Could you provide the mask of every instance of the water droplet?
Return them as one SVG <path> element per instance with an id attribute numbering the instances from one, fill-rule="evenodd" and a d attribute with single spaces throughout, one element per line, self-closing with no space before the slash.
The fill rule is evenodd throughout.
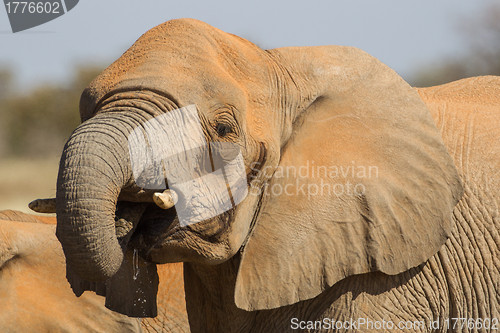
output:
<path id="1" fill-rule="evenodd" d="M 138 250 L 136 249 L 134 249 L 133 254 L 133 280 L 135 281 L 137 278 L 139 274 L 139 265 Z"/>

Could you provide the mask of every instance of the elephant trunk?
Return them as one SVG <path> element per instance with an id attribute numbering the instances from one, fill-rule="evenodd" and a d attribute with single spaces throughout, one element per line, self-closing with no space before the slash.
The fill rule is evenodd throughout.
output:
<path id="1" fill-rule="evenodd" d="M 114 275 L 120 267 L 123 259 L 123 253 L 115 233 L 115 213 L 118 197 L 122 188 L 131 178 L 130 160 L 128 154 L 127 134 L 133 129 L 132 124 L 125 122 L 119 113 L 102 113 L 85 122 L 76 129 L 66 144 L 61 158 L 57 183 L 56 209 L 57 215 L 57 227 L 56 234 L 63 247 L 68 267 L 84 279 L 90 281 L 103 281 Z"/>

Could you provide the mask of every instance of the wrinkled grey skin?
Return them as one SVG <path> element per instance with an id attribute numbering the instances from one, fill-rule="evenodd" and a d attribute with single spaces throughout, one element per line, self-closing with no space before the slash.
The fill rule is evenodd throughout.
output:
<path id="1" fill-rule="evenodd" d="M 498 315 L 499 300 L 498 287 L 498 174 L 490 171 L 498 169 L 498 154 L 488 155 L 482 147 L 498 143 L 497 126 L 475 142 L 462 143 L 468 134 L 459 131 L 450 139 L 443 134 L 455 121 L 452 116 L 440 125 L 440 133 L 420 95 L 394 72 L 359 49 L 340 47 L 288 48 L 265 51 L 248 42 L 194 20 L 174 20 L 150 30 L 83 92 L 80 108 L 83 124 L 71 135 L 61 158 L 57 189 L 57 234 L 67 258 L 68 278 L 77 294 L 89 288 L 106 295 L 108 307 L 136 317 L 155 315 L 155 263 L 185 261 L 185 286 L 188 315 L 192 332 L 281 332 L 291 330 L 291 319 L 306 320 L 365 318 L 392 322 L 424 320 L 424 326 L 412 331 L 431 332 L 429 321 L 451 317 L 490 318 Z M 174 209 L 163 211 L 151 204 L 151 192 L 140 188 L 133 180 L 126 137 L 152 117 L 191 104 L 196 104 L 207 141 L 230 142 L 239 146 L 244 159 L 250 193 L 236 208 L 206 221 L 181 228 Z M 330 184 L 343 184 L 347 181 L 363 184 L 367 192 L 341 195 L 266 195 L 259 191 L 267 184 L 285 187 L 296 180 L 272 175 L 278 167 L 301 167 L 311 160 L 317 165 L 377 165 L 380 174 L 372 179 L 348 175 L 325 179 Z M 145 274 L 132 282 L 131 273 L 130 251 L 138 248 Z M 119 244 L 115 231 L 115 220 L 130 220 L 135 227 Z M 136 310 L 137 291 L 146 292 L 146 305 Z M 479 158 L 488 166 L 481 170 L 472 158 Z M 492 78 L 487 84 L 491 91 L 500 84 Z M 308 174 L 299 181 L 314 182 Z M 469 175 L 484 171 L 480 179 Z M 475 148 L 484 155 L 470 155 Z M 230 130 L 219 131 L 221 123 Z M 358 331 L 376 330 L 362 327 Z"/>

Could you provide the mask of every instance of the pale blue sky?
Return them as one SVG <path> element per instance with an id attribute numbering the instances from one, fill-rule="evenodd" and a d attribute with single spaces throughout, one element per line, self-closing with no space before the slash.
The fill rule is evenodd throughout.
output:
<path id="1" fill-rule="evenodd" d="M 25 87 L 45 81 L 67 79 L 74 65 L 80 63 L 99 63 L 108 64 L 118 57 L 143 33 L 150 28 L 169 19 L 184 17 L 197 18 L 228 32 L 247 38 L 264 48 L 331 44 L 356 46 L 375 56 L 407 78 L 419 67 L 444 57 L 463 53 L 464 44 L 457 29 L 461 22 L 473 17 L 492 0 L 367 0 L 283 1 L 218 1 L 120 0 L 81 0 L 79 4 L 67 14 L 41 26 L 15 34 L 11 33 L 5 9 L 0 6 L 0 65 L 10 66 L 19 78 L 19 86 Z"/>

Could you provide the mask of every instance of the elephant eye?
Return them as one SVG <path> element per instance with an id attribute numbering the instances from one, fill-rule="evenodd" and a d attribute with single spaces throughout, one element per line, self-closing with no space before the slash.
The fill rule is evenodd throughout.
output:
<path id="1" fill-rule="evenodd" d="M 218 123 L 215 128 L 217 133 L 220 137 L 224 137 L 228 134 L 233 132 L 233 130 L 231 126 L 227 124 L 223 123 Z"/>

